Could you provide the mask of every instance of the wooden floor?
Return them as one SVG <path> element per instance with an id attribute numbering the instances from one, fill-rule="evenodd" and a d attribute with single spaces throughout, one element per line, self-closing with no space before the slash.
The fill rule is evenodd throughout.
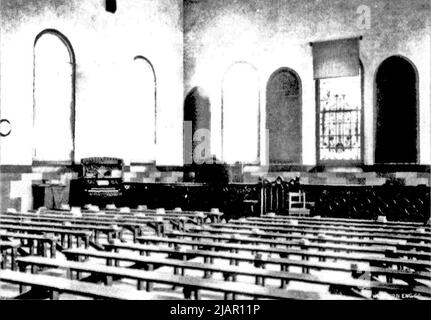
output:
<path id="1" fill-rule="evenodd" d="M 189 213 L 169 212 L 158 214 L 149 210 L 139 212 L 133 209 L 131 213 L 107 212 L 83 212 L 80 216 L 60 211 L 45 211 L 38 213 L 0 213 L 0 246 L 2 254 L 2 269 L 0 273 L 0 298 L 37 299 L 185 299 L 420 299 L 431 299 L 431 227 L 425 223 L 385 222 L 305 217 L 272 216 L 225 221 L 218 216 L 207 213 Z"/>

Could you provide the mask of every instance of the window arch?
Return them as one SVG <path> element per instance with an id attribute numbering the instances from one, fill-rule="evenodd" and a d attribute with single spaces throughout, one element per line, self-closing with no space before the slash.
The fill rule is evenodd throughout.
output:
<path id="1" fill-rule="evenodd" d="M 376 134 L 375 163 L 416 163 L 418 158 L 418 132 L 417 128 L 418 122 L 418 77 L 416 68 L 413 63 L 406 58 L 401 56 L 391 56 L 384 60 L 378 68 L 376 73 L 375 82 Z"/>
<path id="2" fill-rule="evenodd" d="M 260 101 L 259 78 L 257 69 L 251 64 L 247 62 L 239 61 L 230 66 L 224 75 L 222 83 L 222 113 L 221 117 L 222 121 L 222 160 L 231 164 L 236 162 L 247 163 L 259 163 L 260 159 L 259 153 L 260 109 Z"/>
<path id="3" fill-rule="evenodd" d="M 268 142 L 269 162 L 274 164 L 281 163 L 300 163 L 302 150 L 302 98 L 301 79 L 294 70 L 284 67 L 275 71 L 270 77 L 267 84 L 266 94 L 267 108 L 267 116 L 266 125 L 269 136 Z"/>
<path id="4" fill-rule="evenodd" d="M 157 82 L 155 70 L 150 60 L 143 56 L 136 56 L 133 61 L 130 78 L 130 109 L 127 115 L 128 123 L 128 140 L 136 143 L 129 143 L 127 154 L 132 162 L 142 163 L 155 161 L 156 153 L 155 149 L 157 140 L 156 135 L 157 105 Z"/>
<path id="5" fill-rule="evenodd" d="M 33 161 L 73 162 L 75 145 L 75 55 L 71 43 L 62 33 L 52 29 L 47 29 L 37 35 L 34 44 L 34 72 L 33 76 L 34 96 L 33 118 L 34 132 L 34 146 Z"/>

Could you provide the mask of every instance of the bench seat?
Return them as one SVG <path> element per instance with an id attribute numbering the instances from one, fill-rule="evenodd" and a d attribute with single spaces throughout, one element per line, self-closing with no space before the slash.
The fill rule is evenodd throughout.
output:
<path id="1" fill-rule="evenodd" d="M 22 286 L 30 286 L 33 288 L 41 288 L 48 291 L 51 299 L 59 299 L 59 294 L 64 293 L 97 299 L 134 300 L 145 300 L 154 299 L 154 295 L 134 290 L 128 290 L 89 283 L 46 275 L 25 273 L 7 270 L 0 270 L 0 281 L 15 284 Z"/>
<path id="2" fill-rule="evenodd" d="M 187 245 L 197 247 L 221 248 L 227 250 L 234 251 L 243 250 L 241 251 L 261 252 L 278 254 L 286 256 L 293 255 L 300 256 L 306 259 L 312 257 L 349 261 L 353 261 L 380 264 L 384 263 L 416 269 L 427 269 L 431 268 L 431 262 L 428 258 L 425 260 L 401 259 L 393 258 L 357 255 L 348 254 L 332 253 L 322 251 L 312 252 L 306 250 L 306 246 L 302 249 L 267 248 L 264 248 L 253 245 L 245 245 L 225 243 L 215 242 L 205 242 L 191 241 L 179 239 L 171 239 L 160 237 L 146 236 L 148 237 L 138 237 L 137 240 L 143 243 L 152 242 L 157 243 L 161 242 Z"/>
<path id="3" fill-rule="evenodd" d="M 320 242 L 323 240 L 326 242 L 335 243 L 352 244 L 372 246 L 382 245 L 387 246 L 391 246 L 395 245 L 400 249 L 409 250 L 414 249 L 414 250 L 431 252 L 431 244 L 424 244 L 394 240 L 389 240 L 387 239 L 383 240 L 375 239 L 371 240 L 359 239 L 351 239 L 339 237 L 327 236 L 325 235 L 324 239 L 320 239 L 319 236 L 325 233 L 320 233 L 316 235 L 302 235 L 289 233 L 271 232 L 262 231 L 258 232 L 248 229 L 213 228 L 209 227 L 204 228 L 200 227 L 192 227 L 188 229 L 191 232 L 224 235 L 231 235 L 233 234 L 238 235 L 251 236 L 270 239 L 292 239 L 307 240 L 315 242 Z"/>
<path id="4" fill-rule="evenodd" d="M 313 228 L 305 229 L 297 228 L 293 226 L 275 227 L 260 226 L 258 229 L 263 231 L 267 231 L 285 233 L 292 233 L 315 234 L 324 234 L 333 236 L 338 237 L 349 237 L 366 238 L 375 239 L 373 238 L 385 239 L 404 240 L 414 242 L 418 242 L 431 243 L 431 237 L 428 235 L 422 233 L 421 236 L 400 235 L 391 233 L 382 233 L 377 231 L 373 232 L 360 232 L 352 230 L 353 231 L 333 231 L 327 230 L 323 231 L 317 230 L 311 229 Z M 239 225 L 226 223 L 228 224 L 218 223 L 220 224 L 211 224 L 211 227 L 220 228 L 245 229 L 254 229 L 258 227 L 252 224 L 243 224 Z"/>
<path id="5" fill-rule="evenodd" d="M 400 279 L 407 282 L 414 282 L 414 279 L 418 279 L 431 280 L 431 272 L 427 271 L 413 271 L 399 270 L 387 268 L 371 267 L 356 270 L 350 267 L 332 263 L 316 262 L 305 260 L 296 260 L 284 258 L 267 258 L 265 261 L 257 261 L 262 264 L 273 264 L 281 266 L 284 268 L 290 266 L 301 267 L 308 271 L 309 269 L 319 270 L 338 271 L 358 274 L 359 273 L 368 273 L 373 276 L 381 275 L 394 278 Z M 199 250 L 189 250 L 179 251 L 173 248 L 169 248 L 157 246 L 151 246 L 138 244 L 116 243 L 107 243 L 103 246 L 109 250 L 118 250 L 122 249 L 136 251 L 143 253 L 150 252 L 165 253 L 180 256 L 184 259 L 192 257 L 201 257 L 216 258 L 235 261 L 243 261 L 251 263 L 256 263 L 256 257 L 249 255 L 245 255 L 233 253 Z"/>
<path id="6" fill-rule="evenodd" d="M 65 261 L 54 261 L 53 259 L 39 258 L 34 258 L 33 264 L 68 268 L 77 271 L 101 274 L 112 277 L 117 276 L 129 278 L 147 282 L 147 291 L 152 290 L 148 283 L 155 283 L 180 286 L 187 290 L 195 293 L 195 298 L 199 298 L 198 290 L 206 290 L 224 293 L 226 299 L 231 295 L 241 295 L 250 296 L 255 298 L 276 299 L 295 299 L 306 300 L 328 299 L 331 295 L 320 294 L 316 292 L 307 292 L 296 290 L 289 290 L 265 287 L 258 285 L 244 283 L 230 282 L 219 280 L 209 279 L 205 279 L 197 277 L 176 275 L 152 271 L 145 271 L 121 267 L 104 266 L 99 264 Z M 20 263 L 30 264 L 31 260 L 30 257 L 19 259 Z"/>
<path id="7" fill-rule="evenodd" d="M 319 242 L 321 243 L 312 243 L 302 244 L 298 241 L 292 241 L 266 240 L 257 238 L 235 237 L 237 238 L 227 237 L 221 238 L 211 237 L 207 237 L 197 234 L 192 234 L 174 231 L 164 234 L 171 238 L 163 242 L 178 241 L 177 244 L 188 244 L 192 245 L 196 243 L 196 239 L 207 238 L 214 240 L 227 240 L 228 243 L 224 242 L 228 246 L 232 243 L 247 243 L 257 245 L 283 246 L 290 247 L 300 247 L 303 249 L 318 249 L 322 251 L 328 250 L 333 251 L 341 251 L 349 253 L 357 253 L 380 254 L 386 255 L 390 250 L 394 256 L 401 257 L 405 256 L 406 257 L 427 260 L 431 260 L 431 252 L 421 252 L 413 251 L 397 250 L 395 245 L 383 247 L 371 246 L 366 247 L 364 246 L 340 245 L 332 244 L 326 244 L 324 239 Z M 193 240 L 186 240 L 174 237 L 191 237 Z M 155 237 L 141 237 L 141 239 L 158 239 Z M 223 242 L 217 242 L 219 244 L 223 247 Z"/>
<path id="8" fill-rule="evenodd" d="M 187 261 L 176 261 L 172 259 L 151 259 L 147 257 L 131 256 L 127 254 L 104 252 L 93 252 L 86 250 L 69 250 L 64 253 L 68 256 L 82 256 L 100 258 L 108 260 L 125 261 L 147 264 L 159 264 L 167 266 L 172 266 L 187 269 L 191 269 L 207 271 L 247 275 L 257 277 L 257 283 L 260 278 L 273 278 L 288 281 L 295 281 L 311 283 L 348 288 L 364 288 L 375 291 L 382 291 L 399 293 L 405 291 L 416 290 L 422 294 L 431 296 L 431 289 L 424 289 L 423 286 L 416 286 L 396 284 L 387 284 L 376 281 L 367 281 L 354 279 L 348 280 L 347 279 L 339 280 L 330 279 L 326 277 L 318 277 L 313 275 L 284 272 L 271 271 L 254 269 L 248 270 L 241 269 L 237 267 L 220 267 L 216 265 L 189 262 Z"/>
<path id="9" fill-rule="evenodd" d="M 260 221 L 258 222 L 246 219 L 245 221 L 239 220 L 230 220 L 228 224 L 243 225 L 252 225 L 259 229 L 260 226 L 273 227 L 279 227 L 302 230 L 302 229 L 311 230 L 317 229 L 318 230 L 346 231 L 351 232 L 351 231 L 360 232 L 377 232 L 380 234 L 391 234 L 396 233 L 402 235 L 422 236 L 424 234 L 416 229 L 410 230 L 403 230 L 393 229 L 389 226 L 381 227 L 377 228 L 352 226 L 327 226 L 323 224 L 305 224 L 303 223 L 295 225 L 291 225 L 284 222 L 264 222 Z"/>

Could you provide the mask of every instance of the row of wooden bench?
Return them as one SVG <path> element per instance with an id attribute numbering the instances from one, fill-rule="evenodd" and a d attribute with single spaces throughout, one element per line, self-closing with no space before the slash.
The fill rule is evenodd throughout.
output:
<path id="1" fill-rule="evenodd" d="M 2 228 L 11 229 L 17 231 L 45 232 L 51 232 L 53 233 L 61 231 L 62 228 L 68 229 L 75 228 L 79 229 L 78 225 L 74 226 L 68 225 L 56 225 L 60 229 L 45 228 L 23 227 L 12 225 L 2 225 Z M 402 250 L 397 252 L 392 252 L 395 250 L 389 250 L 390 248 L 385 249 L 385 253 L 394 256 L 404 256 L 416 258 L 428 258 L 428 255 L 425 253 L 420 253 L 414 252 L 410 253 L 406 251 L 404 253 Z M 321 250 L 330 249 L 326 246 L 318 245 L 317 244 L 311 247 L 318 248 Z M 345 251 L 353 252 L 358 250 L 367 251 L 371 251 L 373 250 L 357 249 L 355 250 L 354 248 L 348 249 L 348 247 Z M 85 238 L 84 242 L 88 248 L 88 232 L 84 234 Z M 91 228 L 96 228 L 96 230 L 100 230 L 97 227 L 103 228 L 100 226 L 87 226 Z M 299 246 L 302 248 L 307 247 L 307 246 L 304 242 Z M 33 222 L 19 222 L 21 223 L 38 224 L 37 222 Z M 343 247 L 339 248 L 333 247 L 334 250 L 343 250 Z M 80 245 L 79 236 L 77 241 L 78 246 Z M 113 238 L 108 236 L 108 242 Z M 51 248 L 55 248 L 55 246 L 51 244 Z M 69 235 L 70 235 L 70 231 L 66 231 Z M 81 234 L 79 230 L 77 235 Z M 321 243 L 322 242 L 322 238 L 319 239 Z M 106 228 L 110 229 L 113 227 L 108 227 Z M 195 239 L 198 236 L 194 236 Z M 69 249 L 71 246 L 69 243 Z M 376 252 L 375 248 L 373 252 Z M 206 228 L 207 232 L 209 230 Z M 289 245 L 287 242 L 286 245 Z M 290 245 L 293 245 L 291 242 Z M 50 250 L 54 251 L 55 249 Z"/>
<path id="2" fill-rule="evenodd" d="M 180 226 L 179 229 L 184 229 L 184 225 L 186 222 L 191 223 L 193 222 L 187 218 L 182 219 L 177 217 L 173 218 L 165 217 L 160 217 L 160 219 L 156 219 L 152 217 L 125 217 L 118 215 L 114 217 L 97 216 L 90 216 L 78 217 L 71 215 L 55 215 L 28 213 L 21 213 L 17 214 L 4 214 L 0 215 L 0 219 L 5 221 L 12 220 L 25 222 L 34 221 L 56 224 L 63 224 L 67 223 L 80 225 L 82 229 L 88 229 L 94 232 L 97 237 L 100 230 L 108 234 L 112 232 L 112 226 L 128 229 L 138 235 L 144 226 L 151 227 L 159 234 L 163 233 L 165 224 L 171 222 L 180 222 Z"/>
<path id="3" fill-rule="evenodd" d="M 31 256 L 16 258 L 13 264 L 18 264 L 23 272 L 30 265 L 35 273 L 38 267 L 62 268 L 68 270 L 70 275 L 88 273 L 109 285 L 117 278 L 126 278 L 138 280 L 137 289 L 142 289 L 145 281 L 147 290 L 151 290 L 153 283 L 167 284 L 182 287 L 186 297 L 200 298 L 200 290 L 222 292 L 227 299 L 245 295 L 256 298 L 315 299 L 341 297 L 311 292 L 285 290 L 289 281 L 318 284 L 328 286 L 330 292 L 358 298 L 367 298 L 363 291 L 371 291 L 373 296 L 380 292 L 387 292 L 394 295 L 409 294 L 425 297 L 431 296 L 429 285 L 426 281 L 430 281 L 430 242 L 422 239 L 422 234 L 415 234 L 418 228 L 424 228 L 426 238 L 428 229 L 419 225 L 405 224 L 409 228 L 397 230 L 394 226 L 405 226 L 393 224 L 373 228 L 358 226 L 354 232 L 324 223 L 327 228 L 317 228 L 320 219 L 307 220 L 295 217 L 297 224 L 284 223 L 292 219 L 284 217 L 262 217 L 231 221 L 227 224 L 215 224 L 199 226 L 190 219 L 180 219 L 194 225 L 187 233 L 183 227 L 179 231 L 160 233 L 155 236 L 145 236 L 136 231 L 133 239 L 144 244 L 120 242 L 121 236 L 107 236 L 107 242 L 100 242 L 99 251 L 76 248 L 62 251 L 70 261 Z M 111 218 L 116 217 L 115 224 L 119 227 L 118 221 L 143 225 L 152 218 L 133 213 L 125 216 L 114 213 L 112 217 L 102 214 L 84 213 L 81 218 L 68 214 L 39 212 L 31 215 L 0 215 L 0 221 L 19 228 L 2 233 L 11 236 L 3 239 L 5 251 L 10 250 L 8 243 L 15 233 L 21 236 L 17 239 L 29 241 L 24 236 L 40 237 L 40 243 L 50 243 L 42 239 L 49 225 L 65 232 L 48 234 L 65 234 L 69 231 L 79 231 L 79 226 L 112 228 Z M 139 291 L 122 292 L 117 296 L 118 288 L 98 285 L 72 279 L 60 279 L 64 289 L 54 286 L 55 280 L 38 278 L 48 276 L 1 270 L 0 280 L 25 286 L 30 285 L 33 289 L 18 296 L 22 298 L 43 295 L 56 299 L 60 293 L 70 293 L 97 298 L 115 298 L 139 296 Z M 352 279 L 333 279 L 320 275 L 310 274 L 310 270 L 327 270 L 351 273 Z M 79 256 L 105 260 L 107 266 L 94 263 L 79 261 Z M 238 275 L 255 277 L 255 284 L 235 282 Z M 365 264 L 369 267 L 358 267 L 355 263 L 349 267 L 344 264 L 333 264 L 332 259 Z M 185 276 L 185 270 L 201 270 L 204 278 Z M 151 271 L 162 266 L 174 267 L 174 274 Z M 282 288 L 269 287 L 265 279 L 278 279 Z M 357 234 L 380 234 L 376 239 L 361 239 Z M 221 273 L 226 281 L 210 279 L 211 273 Z M 231 265 L 225 266 L 213 263 L 214 259 L 229 260 Z M 387 238 L 389 229 L 405 238 Z M 252 268 L 245 269 L 238 266 L 240 261 L 252 263 Z M 291 266 L 302 267 L 302 273 L 288 272 Z M 150 253 L 168 253 L 168 258 L 153 257 Z M 280 271 L 264 269 L 266 265 L 279 265 Z M 187 259 L 203 257 L 204 263 L 192 262 Z M 123 250 L 135 251 L 141 255 L 118 253 Z M 147 243 L 165 243 L 171 247 L 147 245 Z M 134 263 L 130 268 L 120 267 L 122 262 Z M 106 288 L 110 293 L 105 296 L 96 294 Z M 260 227 L 281 228 L 286 231 L 267 229 Z M 379 281 L 380 276 L 386 276 L 386 282 Z M 39 233 L 34 230 L 35 226 L 43 232 Z M 171 221 L 167 215 L 162 221 Z M 319 262 L 308 259 L 317 257 Z M 180 220 L 177 215 L 172 221 Z M 159 293 L 153 293 L 156 300 Z M 298 225 L 304 227 L 293 230 Z M 96 229 L 86 230 L 94 233 Z M 132 232 L 137 229 L 129 228 Z"/>
<path id="4" fill-rule="evenodd" d="M 404 240 L 412 242 L 416 242 L 431 243 L 431 237 L 425 233 L 420 236 L 400 235 L 399 234 L 375 232 L 342 231 L 316 230 L 312 228 L 297 228 L 289 226 L 281 226 L 277 227 L 265 226 L 257 226 L 252 223 L 243 223 L 239 224 L 229 223 L 225 224 L 222 223 L 218 224 L 211 224 L 211 227 L 224 228 L 263 231 L 282 233 L 297 233 L 303 235 L 316 235 L 323 234 L 338 237 L 358 238 L 362 239 L 366 238 L 371 239 L 381 239 Z"/>
<path id="5" fill-rule="evenodd" d="M 431 245 L 412 243 L 383 240 L 347 239 L 336 237 L 331 237 L 323 235 L 313 236 L 289 235 L 274 233 L 257 233 L 246 231 L 238 233 L 233 229 L 222 229 L 227 233 L 220 232 L 221 229 L 204 228 L 193 228 L 191 231 L 185 232 L 175 230 L 166 232 L 165 235 L 168 236 L 185 237 L 193 239 L 208 239 L 216 241 L 226 241 L 236 243 L 241 243 L 262 244 L 272 246 L 284 246 L 288 247 L 297 244 L 303 246 L 305 245 L 311 248 L 319 248 L 337 251 L 356 252 L 354 251 L 371 253 L 376 251 L 381 252 L 382 248 L 390 250 L 411 251 L 414 253 L 431 252 Z"/>
<path id="6" fill-rule="evenodd" d="M 236 279 L 235 275 L 239 274 L 252 275 L 256 277 L 256 284 L 265 285 L 265 278 L 281 279 L 283 288 L 287 281 L 297 281 L 324 284 L 328 285 L 345 294 L 360 296 L 357 289 L 359 287 L 371 290 L 375 293 L 379 291 L 384 291 L 401 294 L 402 293 L 411 293 L 425 295 L 429 295 L 429 290 L 422 286 L 412 288 L 411 286 L 393 285 L 386 286 L 377 282 L 373 283 L 349 282 L 344 280 L 338 281 L 317 278 L 310 275 L 290 274 L 286 271 L 285 264 L 281 272 L 262 270 L 241 270 L 236 267 L 218 267 L 213 265 L 207 264 L 194 263 L 185 261 L 178 261 L 171 259 L 165 259 L 145 257 L 131 257 L 130 255 L 102 252 L 92 252 L 88 250 L 65 250 L 65 254 L 70 257 L 83 256 L 88 256 L 106 259 L 108 264 L 112 264 L 112 261 L 126 261 L 138 263 L 144 263 L 148 265 L 165 265 L 177 267 L 183 269 L 191 269 L 202 270 L 206 272 L 221 272 L 225 275 L 225 279 L 231 278 Z M 180 253 L 183 257 L 189 255 L 194 257 L 201 254 L 205 257 L 236 259 L 235 262 L 239 260 L 252 260 L 244 256 L 222 254 L 210 251 L 207 252 L 195 250 L 189 251 L 181 251 Z M 34 257 L 18 258 L 18 263 L 40 265 L 61 267 L 61 261 L 50 259 Z M 147 246 L 133 245 L 129 245 L 128 249 L 138 250 L 142 253 L 152 251 L 170 253 L 178 253 L 178 251 L 169 248 L 165 249 L 158 247 L 152 248 Z M 409 278 L 409 273 L 405 272 L 395 272 L 391 273 L 389 269 L 377 268 L 373 268 L 368 271 L 374 276 L 381 273 L 391 276 L 400 277 L 403 279 Z M 112 245 L 114 244 L 105 244 L 112 249 L 126 248 L 126 244 Z M 68 267 L 74 270 L 87 271 L 86 267 L 83 269 L 76 268 L 83 265 L 79 263 L 72 268 Z M 93 272 L 97 273 L 101 266 L 94 266 Z M 154 282 L 152 278 L 139 278 L 142 280 Z M 125 277 L 129 274 L 129 270 L 122 270 L 126 273 Z M 169 284 L 179 284 L 172 282 L 171 278 Z M 113 277 L 112 270 L 108 270 L 112 273 L 108 274 Z M 410 284 L 416 282 L 406 281 Z M 203 283 L 209 283 L 206 279 Z M 193 285 L 193 290 L 197 290 Z M 223 288 L 219 286 L 220 290 Z"/>
<path id="7" fill-rule="evenodd" d="M 60 294 L 71 294 L 75 296 L 79 296 L 96 299 L 123 300 L 140 300 L 163 299 L 173 299 L 174 297 L 164 294 L 150 294 L 145 292 L 134 290 L 104 286 L 97 284 L 40 274 L 32 274 L 8 270 L 0 270 L 0 281 L 20 286 L 20 295 L 9 298 L 16 299 L 42 299 L 46 298 L 55 300 L 59 299 Z M 24 287 L 30 287 L 30 290 L 25 290 Z"/>
<path id="8" fill-rule="evenodd" d="M 271 232 L 253 228 L 254 229 L 247 228 L 243 229 L 239 228 L 229 228 L 225 227 L 219 228 L 214 228 L 210 226 L 189 227 L 188 232 L 205 233 L 224 235 L 251 236 L 258 238 L 269 239 L 279 239 L 290 240 L 301 239 L 313 242 L 326 242 L 344 244 L 371 245 L 392 245 L 403 246 L 406 248 L 413 250 L 430 251 L 430 246 L 427 244 L 413 242 L 409 242 L 404 239 L 395 239 L 387 238 L 379 239 L 381 238 L 371 239 L 351 238 L 347 236 L 329 236 L 323 232 L 318 233 L 314 233 L 310 235 L 306 232 L 297 233 L 281 232 Z"/>
<path id="9" fill-rule="evenodd" d="M 58 260 L 38 257 L 27 257 L 17 259 L 21 273 L 13 273 L 0 271 L 0 280 L 20 284 L 22 293 L 23 286 L 42 287 L 48 288 L 51 292 L 50 297 L 57 300 L 59 293 L 81 294 L 89 297 L 113 299 L 130 298 L 130 289 L 129 294 L 121 292 L 111 287 L 114 278 L 125 278 L 138 280 L 137 289 L 141 291 L 145 287 L 147 291 L 152 291 L 152 283 L 157 283 L 182 287 L 185 298 L 200 298 L 200 290 L 219 292 L 224 294 L 225 299 L 235 299 L 238 295 L 256 298 L 277 299 L 314 299 L 330 298 L 330 294 L 320 294 L 316 292 L 305 292 L 297 290 L 288 290 L 276 288 L 270 288 L 255 284 L 238 283 L 191 276 L 178 275 L 151 271 L 146 271 L 129 268 L 109 266 L 91 263 Z M 34 274 L 37 267 L 60 268 L 66 269 L 70 278 L 67 282 L 62 279 L 57 283 L 53 281 L 59 277 L 51 277 L 42 279 L 37 275 L 31 275 L 24 273 L 29 265 Z M 77 281 L 82 273 L 93 275 L 93 281 L 103 281 L 106 286 L 95 287 L 82 281 Z M 72 251 L 66 253 L 71 255 L 80 254 L 91 254 L 91 251 Z M 133 298 L 136 299 L 137 293 L 133 291 Z M 74 273 L 76 273 L 76 280 L 74 280 Z M 156 294 L 153 298 L 158 298 Z M 148 299 L 149 295 L 144 297 Z M 128 260 L 127 256 L 123 257 Z"/>
<path id="10" fill-rule="evenodd" d="M 212 240 L 217 242 L 211 244 L 217 248 L 222 248 L 233 249 L 234 246 L 242 245 L 244 249 L 253 246 L 257 248 L 263 245 L 269 245 L 270 248 L 286 249 L 293 248 L 304 250 L 316 249 L 320 252 L 325 252 L 329 251 L 335 253 L 340 252 L 359 254 L 376 254 L 384 256 L 423 260 L 431 260 L 431 252 L 422 251 L 422 252 L 407 250 L 399 250 L 395 245 L 389 246 L 361 246 L 329 244 L 322 241 L 319 243 L 306 242 L 305 240 L 291 241 L 284 241 L 266 240 L 257 238 L 237 237 L 238 236 L 230 237 L 216 237 L 209 235 L 194 233 L 172 231 L 165 234 L 172 239 L 157 237 L 152 237 L 146 236 L 137 238 L 140 242 L 149 241 L 182 244 L 195 246 L 200 245 L 202 240 Z M 177 238 L 187 238 L 191 238 L 191 240 L 179 239 Z"/>
<path id="11" fill-rule="evenodd" d="M 320 226 L 322 227 L 326 226 L 339 227 L 352 227 L 360 229 L 367 228 L 373 229 L 396 230 L 416 230 L 420 228 L 425 228 L 425 230 L 430 230 L 431 228 L 428 223 L 400 224 L 395 223 L 364 220 L 363 222 L 353 222 L 343 221 L 332 219 L 328 219 L 317 216 L 309 218 L 286 216 L 261 216 L 259 217 L 247 217 L 246 220 L 256 222 L 266 222 L 282 224 L 289 224 L 293 221 L 297 222 L 300 225 Z"/>
<path id="12" fill-rule="evenodd" d="M 312 216 L 308 217 L 294 217 L 287 215 L 277 215 L 269 213 L 265 215 L 260 217 L 250 217 L 247 219 L 269 219 L 281 221 L 290 220 L 292 219 L 306 221 L 314 221 L 318 220 L 320 224 L 321 223 L 342 224 L 353 225 L 351 224 L 360 225 L 387 225 L 409 227 L 419 227 L 425 225 L 429 225 L 429 220 L 421 222 L 401 221 L 384 221 L 361 219 L 342 218 L 330 217 L 323 217 L 319 215 Z"/>
<path id="13" fill-rule="evenodd" d="M 257 227 L 262 226 L 288 227 L 294 229 L 312 229 L 333 231 L 364 232 L 377 232 L 381 234 L 391 234 L 396 233 L 401 235 L 422 236 L 423 234 L 428 232 L 431 236 L 431 231 L 429 227 L 422 226 L 413 229 L 411 228 L 407 230 L 398 228 L 394 228 L 390 226 L 376 226 L 372 227 L 366 226 L 355 226 L 351 225 L 347 226 L 339 225 L 334 226 L 334 225 L 304 222 L 299 223 L 299 220 L 275 221 L 267 220 L 269 221 L 262 220 L 258 221 L 250 219 L 242 218 L 238 220 L 230 220 L 228 224 L 251 224 L 257 226 Z"/>
<path id="14" fill-rule="evenodd" d="M 33 212 L 40 214 L 60 215 L 67 216 L 80 215 L 84 217 L 87 216 L 96 216 L 113 217 L 120 216 L 128 218 L 139 217 L 152 217 L 175 218 L 187 218 L 193 220 L 198 221 L 202 223 L 204 220 L 208 220 L 208 222 L 220 222 L 222 218 L 223 214 L 219 212 L 187 211 L 167 211 L 159 212 L 155 210 L 132 210 L 124 212 L 117 210 L 107 210 L 99 211 L 83 210 L 78 214 L 72 211 L 62 210 L 40 210 Z"/>
<path id="15" fill-rule="evenodd" d="M 228 260 L 231 265 L 238 265 L 240 261 L 252 263 L 255 266 L 264 267 L 267 265 L 275 265 L 280 267 L 280 270 L 288 270 L 289 266 L 302 268 L 303 273 L 308 273 L 312 270 L 325 271 L 337 271 L 349 273 L 353 276 L 360 276 L 360 274 L 370 274 L 374 276 L 382 275 L 387 277 L 387 282 L 391 283 L 393 278 L 399 279 L 409 283 L 415 283 L 417 279 L 427 280 L 431 280 L 431 274 L 428 269 L 423 271 L 401 270 L 392 269 L 383 262 L 376 260 L 375 266 L 357 269 L 354 264 L 347 266 L 342 264 L 326 263 L 304 260 L 291 259 L 284 257 L 279 258 L 275 257 L 261 257 L 251 254 L 240 254 L 236 251 L 232 252 L 219 252 L 212 249 L 206 250 L 208 246 L 195 249 L 189 249 L 174 247 L 153 246 L 149 245 L 120 243 L 108 243 L 103 246 L 109 250 L 117 251 L 122 250 L 129 250 L 138 252 L 142 255 L 149 256 L 150 252 L 167 254 L 171 257 L 183 260 L 198 257 L 203 257 L 205 261 L 212 262 L 216 259 Z M 396 262 L 398 261 L 390 260 L 386 262 Z"/>
<path id="16" fill-rule="evenodd" d="M 366 238 L 365 237 L 372 239 L 377 238 L 406 240 L 420 242 L 431 242 L 431 238 L 428 233 L 420 232 L 411 233 L 407 231 L 405 233 L 397 232 L 396 236 L 392 232 L 385 230 L 380 230 L 372 232 L 364 232 L 356 230 L 350 230 L 346 228 L 339 230 L 335 228 L 320 227 L 292 225 L 286 226 L 272 226 L 269 223 L 255 222 L 247 220 L 245 221 L 232 221 L 228 224 L 212 224 L 212 227 L 261 230 L 265 231 L 288 232 L 297 232 L 303 235 L 308 234 L 323 234 L 334 236 L 340 236 Z M 112 226 L 114 225 L 108 220 L 92 220 L 91 225 L 81 220 L 69 220 L 62 218 L 36 217 L 27 217 L 31 220 L 26 219 L 22 216 L 8 217 L 0 216 L 0 222 L 4 223 L 6 228 L 13 224 L 29 225 L 47 227 L 61 227 L 67 229 L 86 229 L 92 231 L 95 236 L 97 242 L 99 232 L 105 232 L 109 238 L 116 234 L 117 232 Z M 143 224 L 154 223 L 150 220 L 133 221 L 124 222 L 116 221 L 115 226 L 126 228 L 132 231 L 135 236 L 139 235 Z M 156 229 L 158 234 L 162 233 L 159 225 Z M 47 219 L 43 222 L 32 220 Z M 56 222 L 48 219 L 58 219 Z M 70 222 L 70 225 L 66 225 L 65 222 Z M 163 224 L 159 220 L 158 224 Z"/>
<path id="17" fill-rule="evenodd" d="M 68 270 L 69 277 L 73 278 L 75 272 L 77 279 L 84 273 L 102 276 L 102 278 L 95 278 L 104 281 L 106 285 L 111 285 L 114 278 L 125 278 L 137 280 L 137 287 L 139 291 L 145 287 L 147 291 L 151 291 L 153 283 L 164 284 L 183 287 L 186 299 L 193 293 L 195 298 L 199 299 L 199 290 L 223 292 L 227 300 L 229 296 L 234 300 L 236 295 L 244 295 L 256 298 L 312 299 L 329 298 L 329 294 L 319 294 L 315 292 L 307 292 L 286 290 L 285 285 L 290 281 L 295 281 L 330 286 L 332 292 L 341 292 L 352 297 L 367 298 L 360 290 L 371 290 L 374 294 L 383 291 L 395 294 L 401 294 L 405 293 L 426 296 L 431 296 L 431 291 L 427 288 L 419 285 L 414 287 L 408 285 L 394 284 L 384 284 L 377 281 L 353 280 L 348 281 L 342 280 L 321 279 L 315 276 L 303 274 L 291 273 L 284 271 L 274 271 L 255 269 L 245 269 L 229 266 L 220 267 L 215 265 L 176 260 L 136 256 L 126 254 L 74 249 L 66 251 L 66 255 L 70 258 L 78 261 L 64 261 L 35 257 L 19 258 L 18 263 L 22 272 L 29 266 L 33 266 L 31 271 L 36 272 L 35 267 L 64 268 Z M 236 275 L 247 275 L 256 277 L 256 285 L 236 281 Z M 79 261 L 78 257 L 90 257 L 106 260 L 106 266 L 98 264 Z M 174 267 L 174 274 L 155 272 L 151 270 L 161 266 L 169 266 Z M 277 279 L 282 281 L 281 289 L 265 285 L 265 279 Z M 186 276 L 183 271 L 187 269 L 204 271 L 204 277 Z M 112 266 L 113 261 L 125 261 L 135 263 L 134 268 Z M 218 272 L 223 274 L 225 281 L 208 278 L 208 272 Z M 137 270 L 137 266 L 146 267 L 148 271 Z M 178 274 L 178 269 L 181 269 L 181 274 Z"/>

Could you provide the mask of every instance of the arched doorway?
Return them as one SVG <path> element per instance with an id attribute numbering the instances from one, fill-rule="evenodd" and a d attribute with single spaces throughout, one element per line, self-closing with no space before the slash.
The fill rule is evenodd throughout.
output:
<path id="1" fill-rule="evenodd" d="M 397 56 L 392 56 L 383 61 L 377 71 L 375 80 L 376 90 L 376 132 L 375 163 L 416 163 L 418 158 L 417 137 L 418 133 L 417 126 L 418 82 L 416 69 L 413 64 L 403 57 Z"/>
<path id="2" fill-rule="evenodd" d="M 280 163 L 301 163 L 302 141 L 302 128 L 301 124 L 302 118 L 301 114 L 302 110 L 301 83 L 300 79 L 296 72 L 288 68 L 281 68 L 273 73 L 268 80 L 266 98 L 267 102 L 267 117 L 266 124 L 269 134 L 269 162 L 273 164 Z"/>
<path id="3" fill-rule="evenodd" d="M 201 87 L 193 87 L 187 95 L 184 104 L 184 164 L 190 164 L 196 161 L 198 159 L 205 160 L 211 156 L 210 134 L 211 126 L 211 120 L 210 101 L 207 95 Z M 200 151 L 200 155 L 194 154 Z"/>

